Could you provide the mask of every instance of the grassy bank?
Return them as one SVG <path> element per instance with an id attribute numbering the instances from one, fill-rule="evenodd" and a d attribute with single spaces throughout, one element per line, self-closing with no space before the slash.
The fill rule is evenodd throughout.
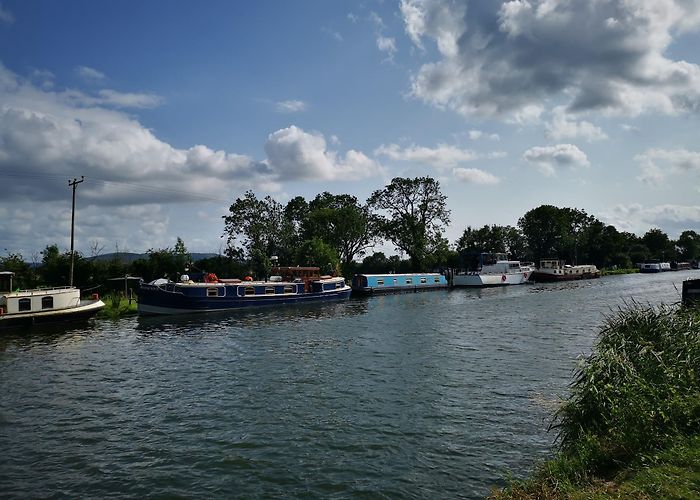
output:
<path id="1" fill-rule="evenodd" d="M 119 293 L 112 293 L 102 298 L 102 299 L 106 306 L 98 313 L 98 317 L 105 318 L 116 318 L 124 316 L 135 315 L 137 312 L 137 303 L 135 299 L 130 300 L 124 297 Z"/>
<path id="2" fill-rule="evenodd" d="M 569 397 L 554 415 L 552 427 L 558 434 L 558 452 L 554 459 L 539 465 L 529 479 L 511 482 L 506 489 L 492 493 L 492 498 L 578 498 L 663 497 L 686 498 L 700 497 L 700 319 L 700 309 L 655 308 L 633 304 L 606 321 L 593 352 L 577 370 Z"/>
<path id="3" fill-rule="evenodd" d="M 601 269 L 601 276 L 616 275 L 629 274 L 638 273 L 640 272 L 639 268 L 620 268 L 616 269 Z"/>

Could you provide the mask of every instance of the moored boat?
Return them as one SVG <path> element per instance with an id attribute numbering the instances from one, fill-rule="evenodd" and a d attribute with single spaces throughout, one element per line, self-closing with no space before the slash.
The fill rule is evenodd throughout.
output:
<path id="1" fill-rule="evenodd" d="M 532 273 L 531 280 L 537 282 L 547 282 L 564 281 L 596 278 L 600 277 L 600 272 L 595 265 L 590 264 L 586 265 L 567 265 L 564 260 L 552 259 L 541 259 L 539 267 Z"/>
<path id="2" fill-rule="evenodd" d="M 656 261 L 654 262 L 646 262 L 639 264 L 639 268 L 641 273 L 656 273 L 660 272 L 671 271 L 671 266 L 669 262 L 660 262 Z"/>
<path id="3" fill-rule="evenodd" d="M 467 270 L 458 272 L 453 276 L 452 281 L 453 286 L 458 287 L 488 287 L 525 284 L 528 281 L 533 270 L 531 266 L 522 263 L 516 260 L 508 260 L 506 254 L 500 253 L 480 253 L 477 261 L 472 261 L 472 265 L 468 266 Z"/>
<path id="4" fill-rule="evenodd" d="M 206 275 L 204 281 L 193 282 L 187 275 L 183 275 L 179 282 L 164 280 L 156 280 L 147 284 L 141 284 L 138 290 L 138 314 L 145 315 L 200 313 L 233 310 L 248 307 L 256 307 L 295 304 L 323 301 L 337 301 L 349 298 L 351 289 L 342 277 L 321 276 L 317 267 L 289 267 L 272 269 L 273 274 L 268 281 L 260 281 L 233 279 L 220 279 L 212 274 Z"/>
<path id="5" fill-rule="evenodd" d="M 80 289 L 70 286 L 37 288 L 12 291 L 12 279 L 14 272 L 4 271 L 0 274 L 0 328 L 45 323 L 80 320 L 88 318 L 94 315 L 106 305 L 94 294 L 91 299 L 80 299 Z"/>
<path id="6" fill-rule="evenodd" d="M 438 273 L 407 273 L 405 274 L 358 274 L 353 277 L 352 286 L 353 293 L 362 294 L 394 293 L 411 292 L 440 289 L 448 287 L 447 279 L 442 275 Z"/>

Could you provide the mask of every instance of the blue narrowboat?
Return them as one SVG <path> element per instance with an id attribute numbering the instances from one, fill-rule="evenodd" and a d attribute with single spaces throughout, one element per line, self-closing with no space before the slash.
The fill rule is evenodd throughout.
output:
<path id="1" fill-rule="evenodd" d="M 138 313 L 143 315 L 176 314 L 232 310 L 247 307 L 273 306 L 324 301 L 336 301 L 350 298 L 351 289 L 342 277 L 320 276 L 317 268 L 297 268 L 276 268 L 278 275 L 271 276 L 268 281 L 260 281 L 232 279 L 220 279 L 211 273 L 205 276 L 204 282 L 192 282 L 186 274 L 177 282 L 166 280 L 156 280 L 147 284 L 141 284 L 138 291 Z"/>
<path id="2" fill-rule="evenodd" d="M 448 288 L 448 283 L 446 277 L 438 273 L 411 273 L 409 274 L 358 274 L 353 277 L 352 286 L 353 293 L 362 294 L 391 293 L 411 292 L 425 290 Z"/>

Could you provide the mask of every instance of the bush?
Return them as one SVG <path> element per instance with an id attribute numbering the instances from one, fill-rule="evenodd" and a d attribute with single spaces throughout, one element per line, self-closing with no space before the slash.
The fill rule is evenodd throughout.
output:
<path id="1" fill-rule="evenodd" d="M 696 310 L 645 307 L 635 304 L 607 319 L 593 352 L 578 369 L 571 387 L 571 396 L 556 413 L 553 427 L 557 429 L 562 451 L 569 454 L 580 454 L 582 443 L 596 459 L 591 463 L 591 470 L 605 470 L 638 454 L 664 446 L 679 436 L 692 434 L 700 428 L 700 385 L 698 381 L 700 370 L 700 313 Z"/>

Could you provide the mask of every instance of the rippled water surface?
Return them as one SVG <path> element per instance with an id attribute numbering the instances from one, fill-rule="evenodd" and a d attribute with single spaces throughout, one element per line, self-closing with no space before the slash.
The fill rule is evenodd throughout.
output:
<path id="1" fill-rule="evenodd" d="M 554 402 L 565 392 L 578 356 L 588 354 L 605 315 L 634 300 L 654 304 L 679 302 L 682 278 L 700 275 L 696 272 L 619 276 L 562 285 L 528 285 L 498 289 L 440 291 L 357 299 L 333 305 L 314 305 L 222 315 L 93 321 L 87 326 L 1 334 L 0 343 L 0 496 L 7 497 L 300 497 L 481 498 L 510 471 L 520 477 L 550 452 L 554 436 L 546 431 Z"/>

